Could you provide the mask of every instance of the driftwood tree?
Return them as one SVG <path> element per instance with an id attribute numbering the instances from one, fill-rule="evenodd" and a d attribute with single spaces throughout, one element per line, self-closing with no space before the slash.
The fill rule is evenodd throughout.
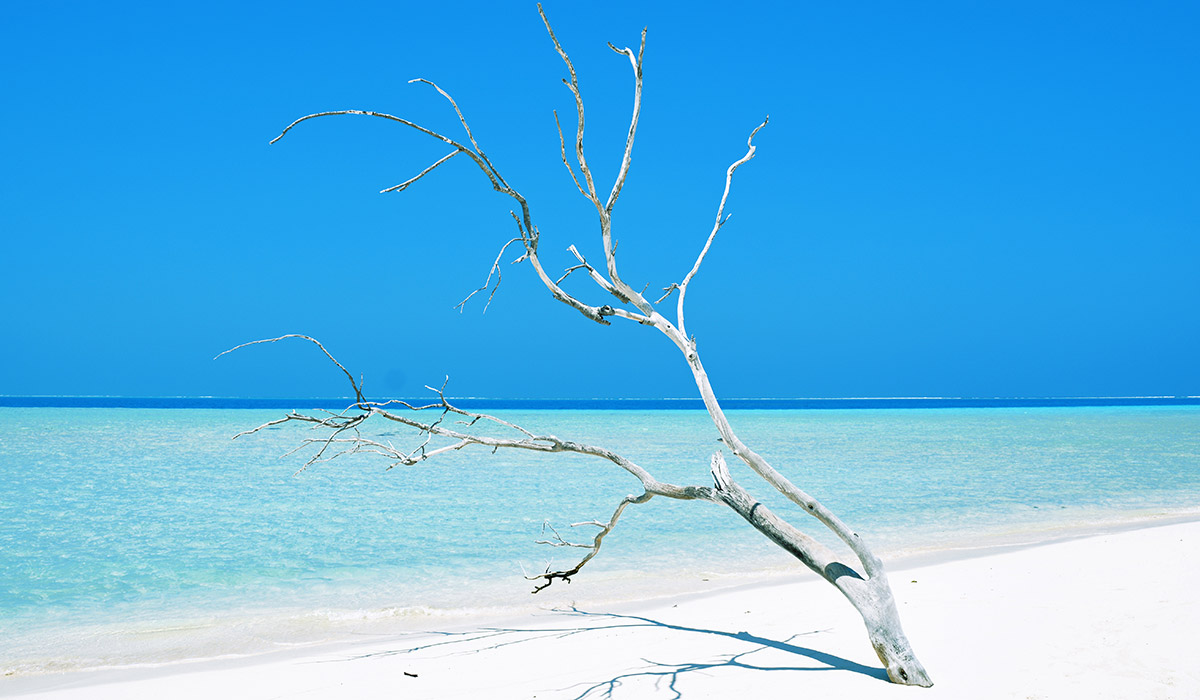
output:
<path id="1" fill-rule="evenodd" d="M 575 99 L 576 129 L 572 145 L 575 170 L 559 123 L 561 157 L 576 187 L 597 211 L 604 256 L 603 264 L 594 267 L 572 244 L 568 249 L 577 262 L 555 279 L 545 270 L 540 255 L 540 233 L 527 202 L 484 153 L 453 97 L 425 78 L 411 81 L 429 85 L 451 104 L 466 135 L 465 143 L 395 115 L 359 110 L 330 111 L 307 115 L 288 125 L 272 144 L 306 120 L 333 115 L 363 115 L 393 121 L 446 144 L 453 150 L 411 178 L 382 192 L 401 192 L 457 156 L 465 156 L 482 172 L 494 190 L 512 199 L 516 206 L 510 212 L 518 234 L 503 244 L 483 286 L 471 293 L 459 306 L 479 292 L 496 291 L 502 259 L 509 247 L 519 243 L 521 251 L 515 262 L 528 262 L 552 296 L 594 322 L 609 326 L 614 319 L 636 323 L 658 331 L 677 348 L 690 369 L 703 402 L 726 448 L 772 487 L 831 531 L 853 553 L 853 560 L 843 562 L 837 554 L 767 508 L 732 477 L 720 450 L 711 456 L 711 485 L 679 485 L 660 481 L 649 470 L 605 448 L 539 434 L 493 416 L 471 412 L 451 404 L 440 389 L 438 402 L 416 406 L 403 401 L 370 401 L 363 393 L 361 383 L 314 338 L 297 334 L 256 341 L 239 346 L 297 338 L 313 342 L 345 375 L 355 395 L 354 403 L 340 414 L 307 415 L 294 412 L 241 435 L 282 423 L 301 422 L 323 431 L 321 437 L 303 441 L 316 448 L 307 465 L 353 453 L 375 453 L 391 460 L 392 466 L 417 464 L 447 452 L 475 446 L 551 453 L 570 452 L 596 457 L 620 467 L 638 480 L 643 492 L 622 498 L 608 520 L 592 522 L 599 530 L 589 544 L 570 543 L 555 532 L 546 544 L 583 547 L 587 554 L 570 569 L 548 570 L 533 577 L 536 592 L 558 581 L 569 581 L 596 555 L 628 506 L 645 503 L 654 497 L 712 502 L 730 507 L 756 529 L 839 590 L 862 616 L 870 641 L 893 683 L 924 686 L 933 684 L 905 637 L 883 564 L 854 530 L 740 440 L 717 400 L 699 353 L 696 338 L 688 333 L 685 323 L 686 294 L 719 232 L 728 219 L 725 208 L 735 171 L 755 156 L 754 136 L 768 123 L 766 119 L 749 134 L 746 153 L 728 167 L 714 222 L 691 268 L 658 299 L 652 302 L 623 280 L 618 269 L 611 216 L 628 175 L 641 108 L 643 55 L 647 33 L 643 30 L 638 50 L 608 46 L 629 61 L 633 74 L 633 110 L 623 156 L 615 181 L 606 196 L 598 189 L 584 151 L 584 103 L 574 67 L 539 5 L 538 9 L 550 37 L 570 76 L 563 81 Z M 416 431 L 421 444 L 407 452 L 366 436 L 360 430 L 369 420 L 399 423 Z M 571 274 L 585 274 L 610 298 L 609 303 L 592 304 L 564 290 L 560 285 Z M 668 318 L 659 308 L 674 295 L 674 319 Z M 501 438 L 478 428 L 486 424 L 510 433 Z M 423 419 L 424 411 L 438 416 L 432 420 Z"/>

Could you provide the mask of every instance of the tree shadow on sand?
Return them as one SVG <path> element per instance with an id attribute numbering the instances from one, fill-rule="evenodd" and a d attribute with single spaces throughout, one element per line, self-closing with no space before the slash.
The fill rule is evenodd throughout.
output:
<path id="1" fill-rule="evenodd" d="M 744 631 L 734 632 L 672 624 L 641 616 L 610 613 L 591 613 L 572 608 L 564 612 L 594 618 L 628 621 L 624 624 L 604 625 L 595 629 L 618 627 L 655 627 L 679 632 L 711 635 L 733 639 L 753 646 L 743 651 L 717 656 L 714 660 L 680 663 L 662 663 L 643 658 L 647 665 L 644 669 L 623 674 L 586 687 L 572 700 L 584 700 L 589 697 L 612 698 L 619 688 L 627 682 L 635 680 L 652 680 L 656 689 L 668 691 L 674 699 L 683 699 L 683 692 L 678 686 L 679 679 L 688 674 L 699 674 L 723 668 L 736 668 L 760 672 L 784 671 L 801 672 L 824 671 L 846 671 L 863 674 L 886 682 L 888 678 L 885 669 L 868 666 L 827 653 L 794 644 L 794 640 L 800 637 L 818 633 L 819 631 L 796 634 L 782 641 L 761 637 Z M 816 661 L 815 665 L 781 665 L 748 663 L 745 658 L 768 649 L 773 649 Z"/>
<path id="2" fill-rule="evenodd" d="M 831 654 L 795 644 L 796 638 L 819 633 L 819 630 L 794 635 L 782 641 L 761 637 L 745 631 L 734 632 L 673 624 L 641 616 L 602 612 L 590 612 L 571 607 L 553 611 L 569 616 L 583 618 L 586 622 L 576 626 L 552 628 L 504 628 L 492 627 L 460 632 L 423 632 L 421 636 L 436 635 L 436 640 L 408 647 L 357 655 L 351 659 L 374 658 L 442 650 L 449 655 L 468 655 L 543 639 L 562 638 L 617 629 L 642 628 L 657 628 L 685 634 L 702 634 L 726 638 L 749 645 L 747 649 L 698 661 L 679 663 L 663 663 L 643 657 L 646 667 L 590 684 L 577 684 L 560 690 L 565 693 L 574 693 L 571 700 L 585 700 L 589 698 L 614 698 L 622 686 L 635 681 L 650 681 L 657 690 L 677 699 L 685 697 L 678 681 L 690 674 L 702 675 L 720 669 L 741 669 L 758 672 L 788 671 L 793 672 L 840 671 L 860 674 L 885 682 L 889 680 L 883 668 L 869 666 Z M 746 657 L 768 650 L 777 650 L 816 663 L 787 665 L 751 663 Z"/>

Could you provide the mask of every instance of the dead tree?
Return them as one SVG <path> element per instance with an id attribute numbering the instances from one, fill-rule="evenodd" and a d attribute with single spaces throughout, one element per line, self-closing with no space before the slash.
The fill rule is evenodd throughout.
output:
<path id="1" fill-rule="evenodd" d="M 316 448 L 307 465 L 352 453 L 374 453 L 390 459 L 393 465 L 415 465 L 447 452 L 475 446 L 554 453 L 571 452 L 605 459 L 638 479 L 643 492 L 623 497 L 608 520 L 590 522 L 599 529 L 589 544 L 570 543 L 555 531 L 545 544 L 583 547 L 587 554 L 570 569 L 548 570 L 530 578 L 536 582 L 535 592 L 559 580 L 568 581 L 595 556 L 627 506 L 645 503 L 655 496 L 725 504 L 772 541 L 838 589 L 861 614 L 871 642 L 893 683 L 927 686 L 932 684 L 903 631 L 883 564 L 854 530 L 740 440 L 717 400 L 699 353 L 696 338 L 687 332 L 684 313 L 687 293 L 715 238 L 728 219 L 725 208 L 735 171 L 755 156 L 754 136 L 768 123 L 766 119 L 749 134 L 746 153 L 727 168 L 724 188 L 713 224 L 691 268 L 655 302 L 625 282 L 618 271 L 611 215 L 628 175 L 641 108 L 643 55 L 647 33 L 643 29 L 639 49 L 608 47 L 628 60 L 634 76 L 632 116 L 620 169 L 606 197 L 598 190 L 584 150 L 584 102 L 574 67 L 539 5 L 538 9 L 550 37 L 570 76 L 563 81 L 575 99 L 576 121 L 572 166 L 560 123 L 558 129 L 562 160 L 578 190 L 597 211 L 605 261 L 597 268 L 572 245 L 568 249 L 577 262 L 555 279 L 546 272 L 539 254 L 540 234 L 525 198 L 509 184 L 481 148 L 453 97 L 426 79 L 411 80 L 431 87 L 451 104 L 466 135 L 465 143 L 395 115 L 359 110 L 330 111 L 307 115 L 288 125 L 272 144 L 306 120 L 333 115 L 365 115 L 398 123 L 447 144 L 452 150 L 411 178 L 381 192 L 401 192 L 458 155 L 466 156 L 483 174 L 494 188 L 517 204 L 510 212 L 518 234 L 502 245 L 484 284 L 460 303 L 460 307 L 477 293 L 497 289 L 501 261 L 509 247 L 519 243 L 522 251 L 514 262 L 528 262 L 553 297 L 596 323 L 609 326 L 614 318 L 656 329 L 678 349 L 690 369 L 703 402 L 726 448 L 764 481 L 831 531 L 853 553 L 853 560 L 842 562 L 837 553 L 805 534 L 765 506 L 733 479 L 720 450 L 711 457 L 712 485 L 678 485 L 659 481 L 645 468 L 605 448 L 538 434 L 493 416 L 469 412 L 451 404 L 440 389 L 437 402 L 418 406 L 401 401 L 372 402 L 363 395 L 361 383 L 314 338 L 298 334 L 244 344 L 271 342 L 293 337 L 312 341 L 346 376 L 355 394 L 354 404 L 340 414 L 306 415 L 295 412 L 256 429 L 287 422 L 307 423 L 326 432 L 303 443 Z M 364 435 L 359 428 L 372 419 L 399 423 L 415 430 L 423 442 L 407 452 Z M 567 292 L 560 286 L 569 275 L 582 272 L 616 302 L 593 304 Z M 509 437 L 486 436 L 482 423 L 511 432 Z M 669 319 L 659 307 L 675 294 L 674 319 Z M 424 421 L 422 411 L 439 417 Z"/>

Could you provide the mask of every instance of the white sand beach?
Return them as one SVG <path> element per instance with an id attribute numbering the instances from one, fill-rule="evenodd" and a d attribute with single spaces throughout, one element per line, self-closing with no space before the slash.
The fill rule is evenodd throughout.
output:
<path id="1" fill-rule="evenodd" d="M 1185 522 L 1024 547 L 971 552 L 969 557 L 891 567 L 890 575 L 910 639 L 935 682 L 933 689 L 889 685 L 853 609 L 829 585 L 798 569 L 795 583 L 754 585 L 686 598 L 601 609 L 547 611 L 520 619 L 305 648 L 261 656 L 0 680 L 0 694 L 59 700 L 113 698 L 540 698 L 655 698 L 836 697 L 842 699 L 1080 698 L 1163 699 L 1200 698 L 1200 641 L 1200 522 Z"/>

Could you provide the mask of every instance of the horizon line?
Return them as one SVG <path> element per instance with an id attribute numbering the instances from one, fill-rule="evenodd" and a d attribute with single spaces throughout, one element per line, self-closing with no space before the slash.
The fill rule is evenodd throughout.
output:
<path id="1" fill-rule="evenodd" d="M 875 396 L 823 397 L 722 397 L 717 400 L 736 401 L 932 401 L 985 400 L 1024 400 L 1031 401 L 1054 400 L 1079 400 L 1200 399 L 1200 395 L 1178 394 L 1146 394 L 1141 395 L 1087 396 L 1063 396 L 1057 395 L 1027 396 Z M 197 400 L 278 401 L 355 401 L 355 396 L 297 396 L 287 397 L 259 396 L 173 395 L 79 394 L 0 394 L 0 399 L 150 399 L 157 400 L 174 399 Z M 703 401 L 700 396 L 672 397 L 499 397 L 487 396 L 449 395 L 449 399 L 460 400 L 512 401 Z M 431 397 L 407 396 L 392 399 L 426 399 Z"/>

